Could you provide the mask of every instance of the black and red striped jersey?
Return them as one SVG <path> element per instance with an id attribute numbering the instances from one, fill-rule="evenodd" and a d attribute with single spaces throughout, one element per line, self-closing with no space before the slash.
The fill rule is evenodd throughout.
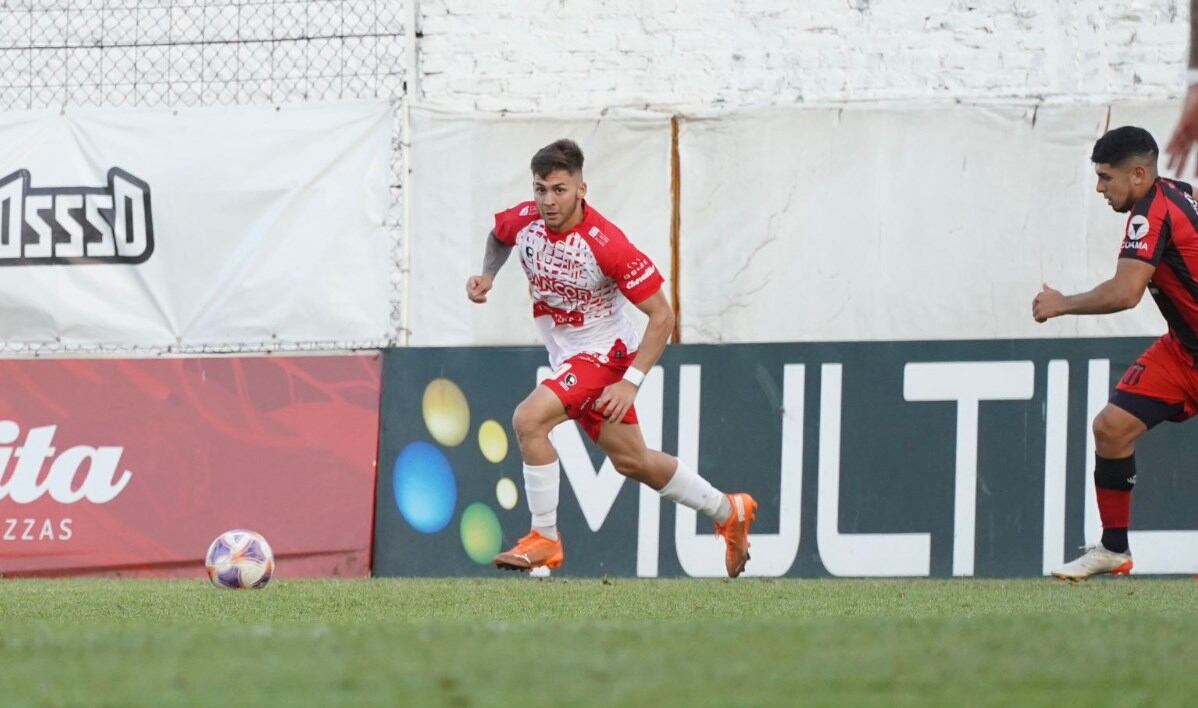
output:
<path id="1" fill-rule="evenodd" d="M 1169 329 L 1190 354 L 1198 361 L 1198 230 L 1198 201 L 1194 200 L 1191 184 L 1165 178 L 1158 178 L 1149 192 L 1133 206 L 1126 224 L 1125 236 L 1120 249 L 1120 258 L 1130 258 L 1153 264 L 1156 269 L 1149 283 L 1149 290 L 1168 324 Z"/>

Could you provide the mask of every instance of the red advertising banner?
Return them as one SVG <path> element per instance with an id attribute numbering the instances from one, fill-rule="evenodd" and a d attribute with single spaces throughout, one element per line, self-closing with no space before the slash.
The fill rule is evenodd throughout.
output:
<path id="1" fill-rule="evenodd" d="M 367 576 L 369 572 L 375 484 L 381 368 L 381 355 L 364 356 L 199 358 L 140 360 L 0 360 L 0 575 L 132 575 L 162 577 L 204 577 L 203 559 L 209 543 L 225 529 L 248 528 L 263 534 L 274 548 L 278 576 Z"/>

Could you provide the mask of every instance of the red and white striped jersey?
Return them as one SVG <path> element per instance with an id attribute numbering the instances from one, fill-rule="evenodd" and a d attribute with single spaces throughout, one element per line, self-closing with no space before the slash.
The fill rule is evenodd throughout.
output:
<path id="1" fill-rule="evenodd" d="M 584 202 L 584 218 L 578 225 L 563 234 L 551 231 L 540 216 L 534 202 L 528 201 L 495 215 L 494 235 L 501 242 L 515 247 L 528 280 L 533 301 L 533 315 L 547 348 L 551 365 L 555 370 L 571 357 L 584 353 L 604 356 L 621 347 L 629 353 L 634 352 L 639 344 L 639 335 L 623 310 L 626 302 L 639 303 L 656 293 L 664 281 L 656 265 L 630 242 L 621 230 Z"/>

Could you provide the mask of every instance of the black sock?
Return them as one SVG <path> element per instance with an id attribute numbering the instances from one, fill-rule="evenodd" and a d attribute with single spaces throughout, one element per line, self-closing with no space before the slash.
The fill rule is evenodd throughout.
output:
<path id="1" fill-rule="evenodd" d="M 1102 544 L 1107 550 L 1118 553 L 1127 553 L 1129 548 L 1128 535 L 1128 528 L 1108 528 L 1103 530 L 1101 541 Z"/>

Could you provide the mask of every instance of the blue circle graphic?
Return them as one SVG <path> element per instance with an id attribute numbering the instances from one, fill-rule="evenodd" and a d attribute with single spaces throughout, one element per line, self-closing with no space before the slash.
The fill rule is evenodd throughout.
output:
<path id="1" fill-rule="evenodd" d="M 456 482 L 449 461 L 438 447 L 426 442 L 412 442 L 404 448 L 396 460 L 393 470 L 393 486 L 397 507 L 404 519 L 417 531 L 427 534 L 437 533 L 446 527 L 452 518 L 456 503 Z"/>

